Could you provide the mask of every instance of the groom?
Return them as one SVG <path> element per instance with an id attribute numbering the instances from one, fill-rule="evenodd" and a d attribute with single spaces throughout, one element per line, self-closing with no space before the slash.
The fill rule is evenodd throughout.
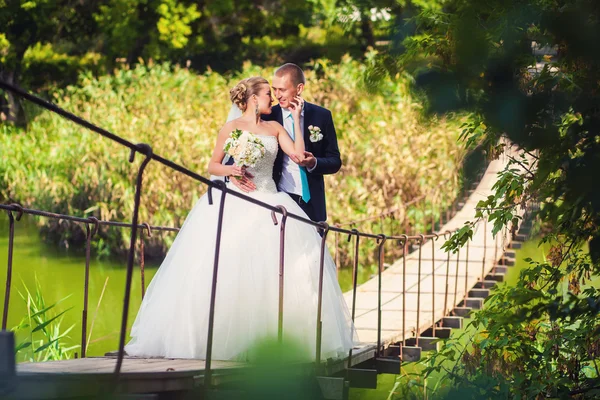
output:
<path id="1" fill-rule="evenodd" d="M 331 112 L 327 109 L 304 101 L 304 108 L 300 117 L 301 128 L 304 133 L 305 148 L 304 159 L 299 165 L 295 163 L 286 155 L 280 149 L 274 165 L 273 178 L 279 190 L 288 193 L 299 205 L 314 222 L 327 220 L 324 182 L 323 175 L 336 173 L 340 169 L 342 164 L 334 125 Z M 293 118 L 289 109 L 290 105 L 295 103 L 294 97 L 302 95 L 306 81 L 302 69 L 295 64 L 287 63 L 278 68 L 275 72 L 272 84 L 273 92 L 279 103 L 273 107 L 271 115 L 263 115 L 262 119 L 278 121 L 294 140 L 294 133 Z M 251 191 L 255 188 L 251 180 L 244 178 L 231 181 L 244 191 Z"/>

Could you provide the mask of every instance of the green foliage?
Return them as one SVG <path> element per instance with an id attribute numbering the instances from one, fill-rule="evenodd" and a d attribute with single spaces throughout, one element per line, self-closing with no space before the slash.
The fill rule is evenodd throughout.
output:
<path id="1" fill-rule="evenodd" d="M 0 63 L 4 64 L 5 62 L 6 64 L 7 56 L 9 51 L 10 45 L 10 43 L 6 37 L 6 35 L 2 33 L 0 33 Z"/>
<path id="2" fill-rule="evenodd" d="M 157 8 L 157 12 L 160 16 L 157 25 L 157 29 L 159 33 L 159 39 L 163 42 L 168 42 L 173 49 L 181 49 L 188 43 L 188 39 L 192 32 L 190 24 L 202 15 L 197 9 L 196 4 L 186 6 L 174 0 L 170 0 L 160 4 Z"/>
<path id="3" fill-rule="evenodd" d="M 37 70 L 21 71 L 24 54 L 34 46 L 48 46 L 55 49 L 46 59 L 51 66 L 56 63 L 54 55 L 59 54 L 64 58 L 85 58 L 88 53 L 98 54 L 101 69 L 108 69 L 123 61 L 129 64 L 152 60 L 183 62 L 189 60 L 198 70 L 208 66 L 219 71 L 239 69 L 243 61 L 284 60 L 306 61 L 312 58 L 329 56 L 326 50 L 340 45 L 344 48 L 331 55 L 338 58 L 344 53 L 358 47 L 359 37 L 340 31 L 340 25 L 327 23 L 326 14 L 336 14 L 335 3 L 315 1 L 307 2 L 280 0 L 273 2 L 227 1 L 199 3 L 185 0 L 111 0 L 107 2 L 83 1 L 74 4 L 62 1 L 37 0 L 28 2 L 8 1 L 0 3 L 0 54 L 2 58 L 2 70 L 16 72 L 18 80 L 42 88 L 47 81 L 36 77 Z M 49 82 L 60 81 L 63 71 L 57 70 L 49 77 Z M 42 69 L 49 68 L 42 65 L 43 58 L 37 57 L 38 64 Z M 88 65 L 80 65 L 80 72 L 87 69 Z M 323 33 L 331 36 L 331 44 Z M 69 60 L 73 66 L 76 60 Z M 73 83 L 68 78 L 65 83 Z"/>
<path id="4" fill-rule="evenodd" d="M 57 84 L 56 79 L 60 84 L 67 82 L 75 83 L 81 71 L 86 70 L 90 73 L 96 74 L 102 72 L 103 64 L 102 57 L 99 53 L 91 52 L 77 56 L 70 55 L 64 52 L 58 51 L 55 46 L 48 43 L 44 44 L 38 42 L 34 45 L 28 48 L 23 57 L 23 70 L 24 80 L 22 84 L 29 87 L 46 88 L 54 87 Z"/>
<path id="5" fill-rule="evenodd" d="M 417 85 L 427 94 L 427 110 L 438 114 L 467 108 L 477 116 L 464 127 L 463 139 L 468 143 L 482 143 L 493 157 L 502 154 L 506 137 L 519 151 L 499 177 L 494 195 L 479 202 L 476 220 L 485 218 L 494 224 L 494 232 L 521 222 L 516 218 L 519 207 L 540 205 L 536 216 L 543 224 L 544 242 L 553 243 L 546 260 L 531 260 L 531 266 L 523 272 L 516 287 L 506 287 L 494 294 L 472 322 L 483 330 L 483 334 L 474 336 L 472 344 L 459 349 L 448 347 L 438 355 L 440 359 L 462 360 L 462 366 L 446 372 L 461 398 L 502 397 L 540 398 L 559 397 L 595 398 L 598 394 L 598 345 L 600 341 L 599 294 L 594 286 L 583 289 L 585 280 L 600 274 L 600 193 L 594 171 L 600 171 L 599 109 L 600 55 L 592 49 L 600 38 L 600 9 L 598 3 L 589 0 L 551 1 L 501 1 L 473 2 L 457 0 L 447 2 L 443 9 L 425 10 L 412 19 L 411 31 L 396 44 L 403 54 L 386 53 L 380 56 L 376 65 L 385 66 L 388 75 L 402 67 L 415 73 Z M 470 221 L 445 246 L 455 250 L 469 239 L 475 221 Z M 542 44 L 554 50 L 558 56 L 540 54 Z M 590 253 L 580 250 L 587 245 Z"/>
<path id="6" fill-rule="evenodd" d="M 36 277 L 36 286 L 34 294 L 23 284 L 24 292 L 19 291 L 20 296 L 27 306 L 27 314 L 17 326 L 12 329 L 18 338 L 23 338 L 16 348 L 17 359 L 21 361 L 36 362 L 54 360 L 70 359 L 73 355 L 73 351 L 80 347 L 77 345 L 66 347 L 65 342 L 69 338 L 68 334 L 74 328 L 74 324 L 65 329 L 61 326 L 62 322 L 62 317 L 69 309 L 59 312 L 55 308 L 68 297 L 62 299 L 50 305 L 46 305 L 39 282 Z"/>
<path id="7" fill-rule="evenodd" d="M 140 33 L 139 31 L 144 28 L 143 21 L 139 21 L 138 14 L 138 5 L 141 1 L 133 0 L 111 0 L 106 4 L 99 5 L 98 11 L 93 14 L 94 20 L 98 27 L 99 32 L 108 42 L 104 50 L 107 55 L 112 59 L 119 57 L 126 57 L 130 50 L 134 48 L 137 39 Z M 149 25 L 152 22 L 148 21 Z"/>
<path id="8" fill-rule="evenodd" d="M 529 267 L 523 268 L 517 286 L 503 285 L 486 300 L 486 308 L 474 314 L 470 325 L 477 330 L 468 343 L 461 342 L 460 338 L 454 338 L 445 342 L 440 352 L 431 357 L 431 367 L 426 370 L 426 374 L 442 371 L 446 372 L 446 379 L 454 384 L 453 392 L 468 394 L 466 398 L 478 398 L 485 395 L 490 398 L 508 397 L 511 393 L 520 393 L 528 398 L 547 397 L 564 397 L 573 391 L 573 384 L 585 397 L 594 398 L 599 393 L 594 387 L 600 375 L 598 371 L 598 342 L 597 338 L 598 318 L 580 318 L 590 313 L 597 314 L 599 309 L 597 302 L 590 299 L 598 296 L 597 289 L 592 285 L 583 286 L 587 275 L 581 276 L 572 275 L 571 269 L 578 263 L 589 264 L 589 257 L 581 251 L 574 251 L 572 260 L 565 260 L 565 265 L 557 266 L 556 247 L 551 247 L 549 262 L 538 262 L 528 259 Z M 456 363 L 452 370 L 442 367 L 440 362 Z"/>

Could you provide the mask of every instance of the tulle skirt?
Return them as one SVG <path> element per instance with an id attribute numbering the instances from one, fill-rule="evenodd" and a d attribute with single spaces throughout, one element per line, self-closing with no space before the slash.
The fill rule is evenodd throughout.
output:
<path id="1" fill-rule="evenodd" d="M 251 348 L 262 341 L 278 337 L 280 226 L 273 223 L 270 211 L 229 195 L 225 200 L 217 282 L 212 353 L 213 359 L 251 361 Z M 209 205 L 207 195 L 203 196 L 192 209 L 162 264 L 149 286 L 131 331 L 132 340 L 126 345 L 126 353 L 131 356 L 204 359 L 206 355 L 210 305 L 219 205 L 221 198 L 221 191 L 213 190 L 213 204 Z M 319 269 L 321 238 L 315 227 L 288 218 L 286 223 L 283 322 L 283 332 L 285 340 L 300 349 L 306 359 L 315 359 Z M 357 340 L 348 309 L 337 281 L 335 264 L 327 250 L 325 256 L 322 307 L 322 359 L 344 357 Z M 283 205 L 291 214 L 306 215 L 287 193 L 252 192 L 251 196 L 273 205 Z"/>

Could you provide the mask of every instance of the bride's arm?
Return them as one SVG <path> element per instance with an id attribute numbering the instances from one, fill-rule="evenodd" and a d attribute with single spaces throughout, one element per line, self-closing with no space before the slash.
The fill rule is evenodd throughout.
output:
<path id="1" fill-rule="evenodd" d="M 271 123 L 276 126 L 277 130 L 277 135 L 279 144 L 282 151 L 292 159 L 296 163 L 304 159 L 304 154 L 305 148 L 303 136 L 299 128 L 295 128 L 295 134 L 298 139 L 296 140 L 292 140 L 288 133 L 282 125 L 275 121 Z M 299 126 L 299 123 L 295 123 L 295 126 Z"/>
<path id="2" fill-rule="evenodd" d="M 213 153 L 208 165 L 208 173 L 217 176 L 243 176 L 244 172 L 243 168 L 236 165 L 223 165 L 222 161 L 225 155 L 223 148 L 226 140 L 233 129 L 233 124 L 227 122 L 219 132 Z"/>
<path id="3" fill-rule="evenodd" d="M 279 123 L 275 122 L 277 128 L 279 144 L 283 152 L 287 154 L 296 164 L 304 160 L 305 146 L 304 139 L 304 135 L 301 128 L 300 118 L 304 100 L 300 97 L 296 97 L 292 107 L 292 115 L 294 122 L 294 135 L 295 139 L 293 141 L 285 129 Z"/>

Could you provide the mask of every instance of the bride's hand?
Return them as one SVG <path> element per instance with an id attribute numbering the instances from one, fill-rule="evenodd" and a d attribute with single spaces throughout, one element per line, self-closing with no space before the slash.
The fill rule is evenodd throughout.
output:
<path id="1" fill-rule="evenodd" d="M 305 159 L 304 154 L 292 154 L 291 153 L 290 158 L 294 163 L 301 165 Z"/>
<path id="2" fill-rule="evenodd" d="M 246 172 L 246 167 L 241 167 L 234 164 L 235 165 L 231 165 L 231 169 L 230 176 L 242 177 L 245 176 Z"/>
<path id="3" fill-rule="evenodd" d="M 231 183 L 238 188 L 244 192 L 248 193 L 253 191 L 256 190 L 256 186 L 252 180 L 253 176 L 250 172 L 246 171 L 245 170 L 245 175 L 240 178 L 238 178 L 230 179 L 230 183 Z"/>
<path id="4" fill-rule="evenodd" d="M 293 100 L 290 103 L 290 107 L 292 115 L 295 119 L 299 120 L 301 115 L 302 110 L 304 106 L 304 100 L 299 96 L 295 96 Z"/>

